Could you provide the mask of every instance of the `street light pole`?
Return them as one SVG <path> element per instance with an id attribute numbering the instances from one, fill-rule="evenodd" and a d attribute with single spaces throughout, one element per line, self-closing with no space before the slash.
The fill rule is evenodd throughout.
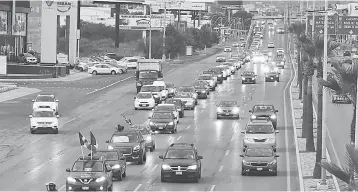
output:
<path id="1" fill-rule="evenodd" d="M 149 59 L 152 59 L 152 8 L 150 3 L 149 7 L 150 11 L 149 9 L 150 17 L 150 22 L 149 37 Z"/>
<path id="2" fill-rule="evenodd" d="M 166 14 L 167 10 L 166 9 L 166 0 L 162 0 L 164 1 L 164 19 L 163 34 L 163 46 L 162 44 L 163 48 L 162 58 L 163 62 L 166 58 L 166 53 L 165 55 L 166 51 L 166 42 L 165 44 L 166 36 Z"/>
<path id="3" fill-rule="evenodd" d="M 312 21 L 313 21 L 312 24 L 312 39 L 314 39 L 315 35 L 314 37 L 315 25 L 315 0 L 313 0 L 313 6 Z"/>
<path id="4" fill-rule="evenodd" d="M 309 25 L 308 18 L 308 11 L 309 7 L 308 4 L 308 0 L 307 0 L 306 5 L 306 11 L 307 9 L 306 14 L 306 22 L 305 33 L 307 37 L 308 35 L 308 23 Z"/>

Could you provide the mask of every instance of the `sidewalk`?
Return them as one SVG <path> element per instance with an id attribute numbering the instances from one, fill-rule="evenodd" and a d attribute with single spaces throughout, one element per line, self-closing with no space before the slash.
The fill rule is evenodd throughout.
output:
<path id="1" fill-rule="evenodd" d="M 295 69 L 295 75 L 294 79 L 291 84 L 290 89 L 290 94 L 292 113 L 293 122 L 296 147 L 298 151 L 298 168 L 301 169 L 304 188 L 304 191 L 340 191 L 338 183 L 336 177 L 327 172 L 327 180 L 328 190 L 323 190 L 317 189 L 317 185 L 320 181 L 320 179 L 314 179 L 312 177 L 315 164 L 315 160 L 316 152 L 306 152 L 306 139 L 302 137 L 302 126 L 303 106 L 299 97 L 299 89 L 297 85 L 297 64 L 295 60 L 292 60 L 294 71 Z M 317 122 L 315 116 L 314 121 L 314 141 L 316 147 L 317 137 Z M 330 161 L 330 157 L 328 151 L 326 151 L 327 155 L 327 160 Z"/>
<path id="2" fill-rule="evenodd" d="M 4 102 L 18 98 L 23 97 L 28 95 L 37 93 L 41 91 L 40 89 L 32 88 L 21 87 L 16 89 L 5 91 L 7 92 L 1 92 L 0 95 L 0 103 L 3 102 Z"/>

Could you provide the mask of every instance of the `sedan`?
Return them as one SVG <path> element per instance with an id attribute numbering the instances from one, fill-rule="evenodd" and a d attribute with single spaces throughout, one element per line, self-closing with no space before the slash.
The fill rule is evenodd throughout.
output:
<path id="1" fill-rule="evenodd" d="M 221 101 L 217 107 L 217 119 L 232 117 L 237 119 L 241 118 L 239 116 L 239 106 L 236 101 Z"/>
<path id="2" fill-rule="evenodd" d="M 100 74 L 109 74 L 114 75 L 123 73 L 123 72 L 120 68 L 113 66 L 109 64 L 97 64 L 88 68 L 88 73 L 95 75 Z"/>

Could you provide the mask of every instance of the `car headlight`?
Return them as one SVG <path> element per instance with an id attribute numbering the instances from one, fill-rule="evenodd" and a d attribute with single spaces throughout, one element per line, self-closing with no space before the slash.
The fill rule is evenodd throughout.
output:
<path id="1" fill-rule="evenodd" d="M 154 126 L 154 123 L 153 122 L 149 122 L 149 125 Z"/>
<path id="2" fill-rule="evenodd" d="M 117 165 L 112 166 L 112 169 L 119 169 L 121 166 L 119 164 L 115 164 Z"/>
<path id="3" fill-rule="evenodd" d="M 138 151 L 140 148 L 140 146 L 138 145 L 133 148 L 134 151 Z"/>
<path id="4" fill-rule="evenodd" d="M 113 150 L 114 149 L 113 146 L 108 146 L 108 150 Z"/>
<path id="5" fill-rule="evenodd" d="M 175 124 L 173 122 L 169 122 L 171 123 L 169 123 L 167 124 L 171 126 Z"/>
<path id="6" fill-rule="evenodd" d="M 171 168 L 169 165 L 165 164 L 163 164 L 162 167 L 163 170 L 170 170 Z"/>
<path id="7" fill-rule="evenodd" d="M 274 159 L 273 161 L 269 163 L 269 165 L 273 165 L 277 163 L 276 159 L 275 161 Z"/>
<path id="8" fill-rule="evenodd" d="M 275 138 L 273 137 L 271 137 L 266 140 L 270 141 L 275 140 Z"/>
<path id="9" fill-rule="evenodd" d="M 187 169 L 194 170 L 198 169 L 197 168 L 197 165 L 191 165 L 190 167 L 189 165 Z"/>
<path id="10" fill-rule="evenodd" d="M 234 108 L 233 111 L 233 113 L 239 113 L 239 108 Z"/>
<path id="11" fill-rule="evenodd" d="M 72 177 L 67 177 L 67 181 L 71 183 L 75 183 L 77 181 Z"/>
<path id="12" fill-rule="evenodd" d="M 244 165 L 250 165 L 250 162 L 248 162 L 244 160 L 242 161 Z"/>
<path id="13" fill-rule="evenodd" d="M 97 182 L 103 182 L 107 179 L 104 177 L 99 177 L 101 178 L 97 178 L 96 181 Z"/>
<path id="14" fill-rule="evenodd" d="M 159 96 L 157 95 L 152 95 L 156 98 L 159 98 Z"/>
<path id="15" fill-rule="evenodd" d="M 223 112 L 221 108 L 217 108 L 217 112 L 222 113 Z"/>
<path id="16" fill-rule="evenodd" d="M 202 90 L 201 93 L 206 93 L 206 91 L 204 90 Z"/>
<path id="17" fill-rule="evenodd" d="M 270 118 L 272 119 L 276 119 L 278 117 L 275 115 L 271 115 Z"/>
<path id="18" fill-rule="evenodd" d="M 251 118 L 252 119 L 256 119 L 256 115 L 251 115 L 250 119 Z"/>
<path id="19" fill-rule="evenodd" d="M 242 76 L 242 80 L 245 80 L 247 78 L 243 77 Z"/>
<path id="20" fill-rule="evenodd" d="M 218 76 L 218 77 L 222 77 L 222 74 L 221 74 L 219 75 Z"/>
<path id="21" fill-rule="evenodd" d="M 151 141 L 152 139 L 152 137 L 151 136 L 147 136 L 146 139 L 147 141 Z"/>
<path id="22" fill-rule="evenodd" d="M 135 85 L 140 86 L 143 84 L 141 82 L 136 82 L 138 83 Z"/>

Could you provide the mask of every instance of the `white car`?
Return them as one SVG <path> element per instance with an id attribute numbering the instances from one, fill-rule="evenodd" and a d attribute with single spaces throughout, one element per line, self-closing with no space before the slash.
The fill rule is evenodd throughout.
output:
<path id="1" fill-rule="evenodd" d="M 33 104 L 33 108 L 32 106 L 33 111 L 38 110 L 36 109 L 41 109 L 46 108 L 51 109 L 55 114 L 59 114 L 59 99 L 58 101 L 55 97 L 55 95 L 49 94 L 39 94 L 33 101 L 32 99 Z"/>
<path id="2" fill-rule="evenodd" d="M 124 65 L 128 67 L 126 68 L 132 68 L 136 69 L 139 58 L 137 57 L 124 57 L 120 60 L 119 60 L 117 64 L 120 65 Z"/>
<path id="3" fill-rule="evenodd" d="M 154 81 L 152 84 L 152 85 L 160 87 L 161 95 L 161 100 L 166 100 L 168 97 L 168 90 L 164 81 L 162 80 L 156 80 L 158 81 Z"/>
<path id="4" fill-rule="evenodd" d="M 215 89 L 215 81 L 213 77 L 209 74 L 203 74 L 199 76 L 198 79 L 199 80 L 204 80 L 209 83 L 210 89 L 214 91 Z"/>
<path id="5" fill-rule="evenodd" d="M 159 104 L 158 106 L 153 109 L 153 111 L 169 112 L 172 111 L 170 112 L 174 112 L 173 113 L 176 118 L 176 122 L 178 125 L 179 121 L 179 111 L 177 109 L 175 104 Z"/>
<path id="6" fill-rule="evenodd" d="M 277 54 L 284 54 L 284 49 L 282 48 L 277 48 Z"/>
<path id="7" fill-rule="evenodd" d="M 224 52 L 231 52 L 233 50 L 229 47 L 225 47 L 224 50 Z"/>
<path id="8" fill-rule="evenodd" d="M 148 92 L 139 92 L 135 98 L 134 96 L 135 101 L 134 102 L 134 106 L 135 110 L 140 109 L 152 109 L 154 108 L 156 104 L 155 99 L 152 93 Z"/>
<path id="9" fill-rule="evenodd" d="M 59 116 L 55 114 L 55 113 L 52 109 L 48 108 L 39 108 L 35 110 L 34 110 L 32 114 L 33 115 L 29 115 L 30 121 L 30 133 L 33 134 L 37 132 L 51 132 L 57 134 L 58 134 L 59 126 L 58 120 Z"/>
<path id="10" fill-rule="evenodd" d="M 275 44 L 273 42 L 269 42 L 268 44 L 268 48 L 275 48 Z"/>
<path id="11" fill-rule="evenodd" d="M 175 87 L 174 83 L 166 82 L 165 85 L 166 83 L 166 87 L 168 90 L 168 96 L 169 98 L 174 97 L 174 96 L 177 91 L 176 90 L 176 85 Z"/>
<path id="12" fill-rule="evenodd" d="M 95 75 L 100 74 L 113 74 L 111 75 L 121 74 L 125 72 L 121 69 L 117 67 L 113 66 L 109 64 L 99 63 L 101 64 L 96 64 L 88 68 L 88 73 L 91 74 Z"/>
<path id="13" fill-rule="evenodd" d="M 269 25 L 269 30 L 274 30 L 276 28 L 272 25 Z"/>
<path id="14" fill-rule="evenodd" d="M 161 102 L 161 94 L 160 87 L 152 85 L 144 85 L 143 87 L 142 85 L 140 92 L 151 93 L 153 96 L 157 104 Z"/>

